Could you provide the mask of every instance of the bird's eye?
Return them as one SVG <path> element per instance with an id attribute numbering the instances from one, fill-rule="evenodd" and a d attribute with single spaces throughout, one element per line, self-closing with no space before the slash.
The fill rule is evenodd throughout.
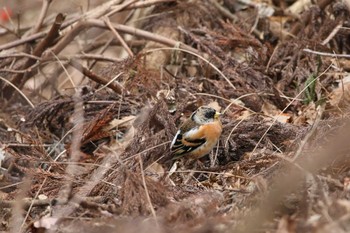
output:
<path id="1" fill-rule="evenodd" d="M 216 111 L 213 109 L 209 109 L 209 110 L 204 113 L 206 114 L 204 114 L 206 118 L 211 119 L 213 119 L 215 115 Z"/>

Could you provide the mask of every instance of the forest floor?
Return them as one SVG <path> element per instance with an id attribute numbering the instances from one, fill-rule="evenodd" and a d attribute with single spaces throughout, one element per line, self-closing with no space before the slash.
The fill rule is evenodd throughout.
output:
<path id="1" fill-rule="evenodd" d="M 76 1 L 17 1 L 0 1 L 4 7 L 0 12 L 0 232 L 153 232 L 157 233 L 260 232 L 315 232 L 319 233 L 350 232 L 350 126 L 348 108 L 350 97 L 349 75 L 350 65 L 350 1 L 330 0 L 308 1 L 214 0 Z M 195 161 L 187 158 L 171 160 L 170 143 L 182 122 L 201 105 L 208 105 L 222 112 L 223 132 L 217 145 L 209 155 Z"/>

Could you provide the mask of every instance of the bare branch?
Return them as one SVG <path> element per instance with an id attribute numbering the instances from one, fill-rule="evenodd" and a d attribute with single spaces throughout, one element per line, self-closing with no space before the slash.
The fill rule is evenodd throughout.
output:
<path id="1" fill-rule="evenodd" d="M 45 18 L 50 4 L 53 1 L 51 0 L 43 0 L 43 3 L 39 18 L 35 26 L 31 32 L 29 33 L 32 34 L 37 33 L 40 29 Z"/>
<path id="2" fill-rule="evenodd" d="M 65 17 L 64 18 L 63 14 L 58 14 L 56 18 L 55 22 L 52 26 L 49 32 L 43 40 L 37 45 L 32 54 L 33 55 L 39 57 L 40 57 L 45 50 L 47 48 L 52 44 L 53 44 L 55 40 L 59 35 L 59 30 Z M 15 85 L 20 89 L 21 89 L 24 84 L 27 80 L 27 76 L 25 78 L 23 73 L 19 73 L 13 78 L 11 82 Z M 6 86 L 8 87 L 4 87 L 3 94 L 6 99 L 10 99 L 14 91 L 15 90 L 11 87 Z M 35 59 L 28 59 L 25 63 L 23 67 L 23 69 L 27 69 L 27 68 L 32 66 L 36 61 Z"/>

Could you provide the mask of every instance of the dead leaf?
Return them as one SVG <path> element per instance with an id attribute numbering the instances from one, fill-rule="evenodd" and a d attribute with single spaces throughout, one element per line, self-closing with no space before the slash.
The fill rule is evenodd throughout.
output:
<path id="1" fill-rule="evenodd" d="M 57 223 L 58 219 L 59 218 L 48 217 L 44 217 L 39 220 L 35 222 L 34 223 L 34 227 L 37 228 L 43 228 L 49 230 L 47 229 L 52 229 L 55 224 Z"/>
<path id="2" fill-rule="evenodd" d="M 130 127 L 132 124 L 135 118 L 135 116 L 127 116 L 120 119 L 114 119 L 110 122 L 109 122 L 108 126 L 105 127 L 104 130 L 108 131 L 114 128 L 121 127 Z"/>

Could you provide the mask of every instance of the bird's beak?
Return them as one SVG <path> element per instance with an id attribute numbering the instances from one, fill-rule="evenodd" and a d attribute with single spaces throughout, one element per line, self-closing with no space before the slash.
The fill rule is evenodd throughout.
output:
<path id="1" fill-rule="evenodd" d="M 214 116 L 214 119 L 218 119 L 220 117 L 221 113 L 220 112 L 216 112 Z"/>

